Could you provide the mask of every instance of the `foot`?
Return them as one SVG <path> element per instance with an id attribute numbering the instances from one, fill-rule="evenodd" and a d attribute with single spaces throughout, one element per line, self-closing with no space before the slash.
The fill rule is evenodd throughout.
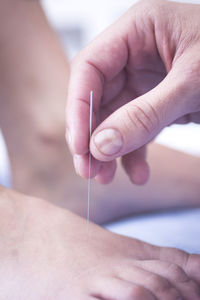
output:
<path id="1" fill-rule="evenodd" d="M 180 299 L 191 300 L 200 300 L 199 286 L 200 282 L 200 258 L 175 249 L 159 248 L 136 240 L 111 233 L 91 223 L 89 229 L 89 234 L 87 239 L 87 225 L 85 220 L 65 210 L 56 207 L 39 199 L 32 198 L 3 189 L 0 193 L 1 232 L 0 237 L 1 241 L 0 256 L 1 261 L 0 276 L 1 287 L 0 292 L 0 298 L 8 300 L 44 300 L 67 300 L 90 300 L 94 299 L 109 300 L 176 300 Z"/>

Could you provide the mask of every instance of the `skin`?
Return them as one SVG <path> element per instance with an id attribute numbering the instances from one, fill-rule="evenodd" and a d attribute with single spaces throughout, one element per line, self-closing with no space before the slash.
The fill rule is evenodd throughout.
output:
<path id="1" fill-rule="evenodd" d="M 200 280 L 199 271 L 200 258 L 175 249 L 160 248 L 132 239 L 113 234 L 91 223 L 89 241 L 86 241 L 86 221 L 68 211 L 37 198 L 31 197 L 0 187 L 0 258 L 2 262 L 0 270 L 0 279 L 1 285 L 0 298 L 8 300 L 22 300 L 65 299 L 84 300 L 99 299 L 104 300 L 181 299 L 200 299 L 199 284 Z M 17 2 L 1 1 L 1 21 L 6 23 L 8 18 L 2 18 L 9 13 L 15 25 L 9 32 L 10 27 L 1 27 L 2 40 L 1 63 L 1 100 L 0 120 L 10 155 L 15 188 L 29 194 L 43 197 L 54 203 L 64 206 L 83 214 L 83 192 L 86 186 L 72 174 L 72 165 L 64 141 L 64 123 L 63 106 L 65 97 L 69 67 L 53 33 L 48 26 L 38 2 Z M 105 216 L 100 213 L 100 204 L 107 205 L 104 192 L 99 187 L 96 210 L 100 223 L 111 217 L 113 208 L 117 206 L 113 218 L 119 217 L 122 197 L 113 195 L 110 213 Z M 199 192 L 199 184 L 182 176 L 180 181 L 186 188 L 195 187 L 187 195 L 192 197 L 193 204 L 197 203 Z M 180 159 L 179 164 L 186 160 L 184 176 L 190 166 L 198 166 L 195 158 L 187 156 Z M 172 195 L 180 204 L 184 191 L 175 192 L 172 188 Z M 134 208 L 132 197 L 133 190 L 129 187 L 129 195 L 126 201 Z M 141 205 L 138 197 L 137 211 L 142 210 L 146 200 L 145 197 Z M 41 38 L 40 43 L 35 43 L 35 38 Z M 18 62 L 20 69 L 13 68 Z M 154 191 L 155 184 L 148 188 Z M 13 39 L 6 38 L 13 33 Z M 142 196 L 148 196 L 149 189 Z M 155 203 L 160 202 L 158 194 Z M 167 158 L 172 153 L 165 152 Z M 159 170 L 155 173 L 159 178 Z M 127 209 L 126 214 L 131 211 Z"/>
<path id="2" fill-rule="evenodd" d="M 3 29 L 0 37 L 4 42 L 1 47 L 0 58 L 2 72 L 0 72 L 0 123 L 6 142 L 11 164 L 12 172 L 13 187 L 26 194 L 45 199 L 59 206 L 64 207 L 86 218 L 87 204 L 82 198 L 82 194 L 86 200 L 86 183 L 75 174 L 69 150 L 66 146 L 64 137 L 65 125 L 65 117 L 64 112 L 69 74 L 69 64 L 55 35 L 46 20 L 43 12 L 37 1 L 31 2 L 19 1 L 17 6 L 10 1 L 1 1 L 1 10 L 6 12 L 1 16 L 8 14 L 15 24 L 11 31 L 8 22 L 9 18 L 1 19 Z M 149 151 L 147 159 L 151 169 L 150 181 L 142 188 L 131 184 L 132 176 L 128 182 L 119 163 L 118 173 L 113 184 L 103 187 L 98 184 L 92 183 L 92 196 L 95 200 L 92 209 L 92 220 L 100 224 L 130 215 L 147 211 L 199 205 L 200 182 L 198 174 L 200 166 L 200 161 L 196 158 L 152 143 L 149 147 Z M 102 183 L 106 183 L 112 180 L 112 168 L 111 173 L 107 174 L 106 180 L 99 173 L 98 180 Z M 20 69 L 13 68 L 16 64 L 20 66 Z M 129 173 L 135 173 L 134 167 Z M 109 194 L 109 202 L 105 196 Z M 13 38 L 8 38 L 11 34 Z M 38 38 L 40 42 L 35 42 Z"/>
<path id="3" fill-rule="evenodd" d="M 72 65 L 68 94 L 67 117 L 67 130 L 66 135 L 72 154 L 75 158 L 77 172 L 84 177 L 88 178 L 88 160 L 89 142 L 88 138 L 89 100 L 89 91 L 94 90 L 94 110 L 93 114 L 94 124 L 94 130 L 90 144 L 90 151 L 94 157 L 92 174 L 99 181 L 110 181 L 114 176 L 116 168 L 116 158 L 121 157 L 124 168 L 134 183 L 139 184 L 145 183 L 149 176 L 149 168 L 145 159 L 146 155 L 145 145 L 165 127 L 173 122 L 185 123 L 191 121 L 199 123 L 200 119 L 199 110 L 200 103 L 199 74 L 200 59 L 199 50 L 200 39 L 199 22 L 200 5 L 170 2 L 163 0 L 143 0 L 132 6 L 124 15 L 77 55 Z"/>
<path id="4" fill-rule="evenodd" d="M 13 186 L 18 190 L 29 194 L 51 200 L 58 198 L 62 203 L 66 198 L 66 190 L 63 188 L 70 176 L 70 172 L 67 176 L 68 167 L 71 163 L 65 141 L 64 136 L 65 129 L 64 122 L 64 110 L 67 94 L 67 86 L 70 66 L 67 59 L 54 33 L 50 27 L 40 6 L 38 1 L 9 1 L 1 1 L 0 8 L 2 14 L 0 38 L 1 43 L 0 60 L 1 69 L 0 76 L 0 123 L 4 136 L 9 154 L 12 171 Z M 15 25 L 14 27 L 10 25 L 10 18 Z M 50 189 L 56 181 L 55 187 Z M 3 18 L 3 15 L 10 17 Z"/>
<path id="5" fill-rule="evenodd" d="M 90 300 L 94 299 L 107 300 L 157 300 L 200 299 L 200 275 L 195 266 L 200 267 L 200 255 L 190 255 L 177 249 L 155 247 L 136 240 L 111 233 L 91 223 L 88 240 L 86 236 L 86 221 L 66 210 L 56 207 L 45 201 L 27 196 L 1 188 L 0 193 L 0 228 L 1 232 L 0 239 L 0 257 L 1 261 L 0 274 L 1 289 L 0 294 L 1 299 L 14 300 L 24 300 L 28 298 L 32 300 L 53 299 L 63 300 L 68 299 Z"/>
<path id="6" fill-rule="evenodd" d="M 177 208 L 199 207 L 200 203 L 199 197 L 200 189 L 199 175 L 200 159 L 154 143 L 149 146 L 147 159 L 151 170 L 151 175 L 149 181 L 143 186 L 133 185 L 132 180 L 127 180 L 119 161 L 118 164 L 118 171 L 112 184 L 102 186 L 94 181 L 92 183 L 92 217 L 95 222 L 103 223 L 122 218 L 136 214 L 153 211 L 161 211 Z M 109 194 L 109 201 L 106 199 Z M 86 206 L 84 211 L 86 213 Z"/>

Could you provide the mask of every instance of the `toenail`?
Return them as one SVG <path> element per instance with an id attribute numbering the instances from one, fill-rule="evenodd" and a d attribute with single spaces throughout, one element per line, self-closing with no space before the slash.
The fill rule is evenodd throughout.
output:
<path id="1" fill-rule="evenodd" d="M 71 145 L 71 141 L 72 141 L 71 135 L 69 130 L 67 130 L 66 133 L 66 137 L 69 147 Z"/>
<path id="2" fill-rule="evenodd" d="M 73 158 L 74 166 L 77 174 L 79 175 L 80 174 L 79 169 L 80 162 L 79 155 L 74 155 Z"/>

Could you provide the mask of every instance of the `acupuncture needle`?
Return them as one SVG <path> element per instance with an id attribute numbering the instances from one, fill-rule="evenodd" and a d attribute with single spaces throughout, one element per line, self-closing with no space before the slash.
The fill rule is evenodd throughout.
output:
<path id="1" fill-rule="evenodd" d="M 89 237 L 89 233 L 90 215 L 90 211 L 91 193 L 91 164 L 92 156 L 89 147 L 89 166 L 88 183 L 88 195 L 87 212 L 87 241 Z M 93 107 L 93 91 L 91 91 L 90 94 L 90 108 L 89 125 L 89 144 L 90 146 L 90 142 L 92 133 L 92 125 Z"/>

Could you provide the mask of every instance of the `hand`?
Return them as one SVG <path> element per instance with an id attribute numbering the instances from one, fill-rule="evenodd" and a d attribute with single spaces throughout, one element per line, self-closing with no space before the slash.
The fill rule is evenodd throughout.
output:
<path id="1" fill-rule="evenodd" d="M 84 177 L 88 178 L 89 124 L 89 91 L 94 90 L 94 130 L 90 144 L 90 149 L 94 158 L 92 164 L 92 174 L 99 182 L 106 183 L 113 179 L 116 168 L 116 158 L 122 157 L 123 166 L 133 182 L 138 184 L 146 182 L 149 173 L 148 166 L 145 160 L 145 145 L 150 141 L 166 126 L 174 122 L 184 123 L 192 121 L 199 123 L 200 119 L 200 54 L 199 50 L 200 42 L 200 5 L 181 4 L 159 0 L 144 0 L 135 5 L 116 22 L 80 53 L 73 61 L 68 95 L 67 116 L 67 136 L 71 151 L 74 157 L 77 172 Z"/>
<path id="2" fill-rule="evenodd" d="M 151 300 L 162 299 L 176 300 L 180 299 L 189 300 L 200 300 L 200 295 L 199 287 L 200 279 L 199 269 L 200 265 L 200 255 L 191 255 L 176 249 L 156 247 L 137 240 L 111 233 L 91 223 L 89 234 L 89 240 L 86 239 L 86 221 L 67 211 L 59 208 L 39 199 L 30 197 L 0 188 L 0 258 L 1 262 L 0 273 L 0 299 L 13 300 L 23 300 L 27 299 L 34 300 L 50 300 L 54 299 L 61 300 L 92 300 L 97 299 L 106 300 L 110 299 L 123 300 Z"/>

